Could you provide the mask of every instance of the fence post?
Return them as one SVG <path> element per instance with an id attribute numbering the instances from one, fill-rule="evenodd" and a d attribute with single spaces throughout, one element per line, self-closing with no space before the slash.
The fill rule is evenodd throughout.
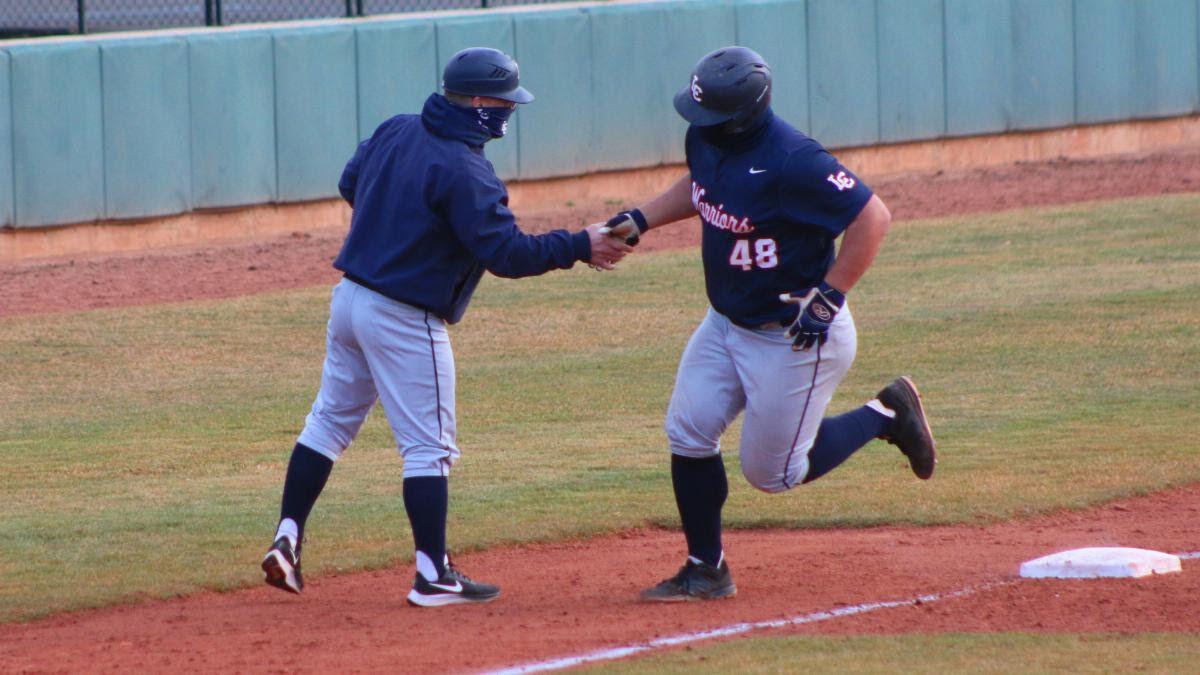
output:
<path id="1" fill-rule="evenodd" d="M 206 26 L 213 26 L 213 18 L 212 5 L 211 0 L 203 0 L 204 7 L 205 23 Z"/>
<path id="2" fill-rule="evenodd" d="M 85 4 L 85 0 L 77 0 L 78 26 L 78 30 L 79 34 L 84 34 L 86 31 L 86 20 L 85 16 L 86 12 Z"/>

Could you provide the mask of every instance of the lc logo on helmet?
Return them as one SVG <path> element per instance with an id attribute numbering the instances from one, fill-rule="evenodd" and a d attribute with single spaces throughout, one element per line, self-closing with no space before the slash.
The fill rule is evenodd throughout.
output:
<path id="1" fill-rule="evenodd" d="M 698 84 L 698 75 L 693 75 L 691 86 L 691 95 L 694 101 L 698 103 L 702 102 L 703 89 Z"/>

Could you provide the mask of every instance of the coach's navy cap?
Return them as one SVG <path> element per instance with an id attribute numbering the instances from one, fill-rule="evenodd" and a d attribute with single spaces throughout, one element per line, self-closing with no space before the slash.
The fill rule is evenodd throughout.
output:
<path id="1" fill-rule="evenodd" d="M 529 91 L 520 86 L 518 64 L 508 55 L 496 49 L 480 47 L 475 47 L 462 50 L 454 55 L 446 65 L 443 74 L 443 88 L 448 91 L 469 96 L 486 96 L 522 104 L 532 102 L 535 98 Z"/>

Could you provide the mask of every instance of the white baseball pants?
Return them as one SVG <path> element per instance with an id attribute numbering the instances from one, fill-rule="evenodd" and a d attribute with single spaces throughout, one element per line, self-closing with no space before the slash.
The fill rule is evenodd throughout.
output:
<path id="1" fill-rule="evenodd" d="M 460 454 L 456 444 L 455 405 L 455 368 L 451 346 L 444 321 L 422 309 L 398 302 L 345 279 L 333 288 L 327 334 L 327 348 L 320 389 L 298 441 L 335 462 L 353 440 L 377 399 L 381 402 L 403 461 L 403 477 L 446 476 Z"/>
<path id="2" fill-rule="evenodd" d="M 800 484 L 808 472 L 808 455 L 831 397 L 853 363 L 857 345 L 856 329 L 848 305 L 837 313 L 825 344 L 805 352 L 792 351 L 786 328 L 745 329 L 711 308 L 683 352 L 665 424 L 671 452 L 688 457 L 703 458 L 720 453 L 720 437 L 737 415 L 745 410 L 740 450 L 741 468 L 748 482 L 765 492 L 781 492 Z"/>

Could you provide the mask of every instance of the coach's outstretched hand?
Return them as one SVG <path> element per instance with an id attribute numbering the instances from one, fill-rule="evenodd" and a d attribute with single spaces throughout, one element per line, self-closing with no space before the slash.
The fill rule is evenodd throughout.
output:
<path id="1" fill-rule="evenodd" d="M 844 306 L 845 298 L 843 293 L 823 281 L 817 287 L 797 292 L 780 294 L 781 301 L 800 305 L 800 312 L 796 321 L 788 330 L 788 335 L 793 338 L 792 351 L 806 351 L 815 345 L 823 345 L 828 338 L 828 331 L 837 313 Z"/>
<path id="2" fill-rule="evenodd" d="M 588 232 L 591 246 L 591 256 L 588 262 L 593 268 L 600 270 L 615 270 L 615 264 L 633 249 L 622 239 L 611 236 L 604 230 L 605 223 L 597 223 L 587 226 L 586 231 Z"/>

